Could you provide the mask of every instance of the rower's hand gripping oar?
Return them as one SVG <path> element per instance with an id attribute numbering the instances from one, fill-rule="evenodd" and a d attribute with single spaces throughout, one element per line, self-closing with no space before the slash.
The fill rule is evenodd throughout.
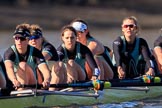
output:
<path id="1" fill-rule="evenodd" d="M 70 87 L 77 88 L 94 88 L 96 90 L 104 90 L 102 89 L 107 88 L 111 86 L 111 84 L 112 83 L 103 81 L 97 80 L 92 81 L 83 83 L 67 83 L 63 84 L 65 83 L 61 84 L 50 84 L 50 87 L 59 88 L 66 88 Z M 35 88 L 36 85 L 21 85 L 21 87 L 24 87 L 22 88 L 28 87 Z M 38 84 L 38 86 L 37 84 L 38 88 L 42 88 L 43 87 L 42 84 Z"/>
<path id="2" fill-rule="evenodd" d="M 162 78 L 160 77 L 156 77 L 152 78 L 148 76 L 144 76 L 140 79 L 136 79 L 128 80 L 130 79 L 116 80 L 104 81 L 96 80 L 88 82 L 82 83 L 78 83 L 62 84 L 51 84 L 50 87 L 61 88 L 75 87 L 82 88 L 94 88 L 95 91 L 106 89 L 113 87 L 122 87 L 135 86 L 133 87 L 138 86 L 162 86 Z M 3 88 L 0 90 L 2 95 L 9 95 L 12 90 L 12 89 L 7 88 Z M 35 85 L 22 85 L 19 87 L 27 87 L 34 88 L 37 86 Z M 37 84 L 38 88 L 43 88 L 43 85 L 41 84 Z"/>
<path id="3" fill-rule="evenodd" d="M 96 90 L 100 90 L 107 89 L 111 87 L 121 87 L 136 86 L 160 86 L 162 85 L 162 81 L 160 77 L 157 77 L 151 78 L 147 76 L 142 77 L 144 78 L 138 79 L 131 79 L 115 80 L 106 81 L 96 80 L 91 81 L 82 83 L 74 83 L 58 84 L 51 84 L 50 87 L 59 88 L 66 88 L 70 87 L 77 88 L 94 88 Z M 22 87 L 29 87 L 33 88 L 37 85 L 22 85 Z M 38 88 L 42 88 L 43 87 L 41 83 L 40 86 L 38 83 Z"/>

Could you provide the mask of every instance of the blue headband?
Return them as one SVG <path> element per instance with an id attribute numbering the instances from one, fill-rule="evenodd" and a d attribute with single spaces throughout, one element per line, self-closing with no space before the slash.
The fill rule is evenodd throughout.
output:
<path id="1" fill-rule="evenodd" d="M 34 35 L 32 36 L 30 36 L 29 40 L 36 39 L 38 39 L 42 36 Z"/>

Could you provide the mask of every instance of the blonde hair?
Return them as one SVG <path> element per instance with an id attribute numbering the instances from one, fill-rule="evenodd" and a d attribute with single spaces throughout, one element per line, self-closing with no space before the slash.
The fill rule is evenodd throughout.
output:
<path id="1" fill-rule="evenodd" d="M 17 24 L 16 29 L 21 29 L 19 28 L 26 29 L 30 29 L 30 25 L 27 23 L 23 23 L 18 25 Z"/>
<path id="2" fill-rule="evenodd" d="M 37 24 L 33 24 L 30 26 L 30 31 L 32 36 L 34 32 L 36 30 L 42 31 L 42 28 Z"/>
<path id="3" fill-rule="evenodd" d="M 122 25 L 124 21 L 128 19 L 131 20 L 133 20 L 136 26 L 138 26 L 138 22 L 136 17 L 134 16 L 130 16 L 125 18 L 124 18 L 122 23 Z"/>

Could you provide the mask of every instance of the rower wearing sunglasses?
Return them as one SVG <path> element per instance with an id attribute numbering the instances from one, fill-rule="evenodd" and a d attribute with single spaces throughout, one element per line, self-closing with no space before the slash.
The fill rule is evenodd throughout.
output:
<path id="1" fill-rule="evenodd" d="M 52 83 L 57 84 L 59 81 L 59 83 L 63 83 L 66 82 L 62 79 L 61 79 L 59 75 L 61 75 L 65 74 L 66 70 L 66 69 L 62 62 L 60 60 L 59 62 L 59 57 L 57 53 L 56 49 L 51 43 L 47 41 L 43 35 L 42 30 L 42 29 L 39 25 L 35 24 L 33 24 L 29 27 L 31 27 L 30 31 L 31 33 L 31 35 L 29 39 L 29 44 L 34 47 L 35 47 L 41 51 L 47 63 L 52 75 L 52 80 L 51 78 Z M 39 69 L 37 69 L 38 76 L 39 76 L 41 77 L 38 77 L 38 81 L 39 81 L 43 80 L 39 71 Z M 49 89 L 52 90 L 56 90 L 58 89 L 52 88 Z"/>
<path id="2" fill-rule="evenodd" d="M 154 66 L 155 68 L 155 66 L 153 61 L 151 57 L 152 57 L 149 47 L 145 39 L 142 38 L 138 36 L 139 28 L 139 26 L 137 20 L 134 16 L 130 16 L 132 17 L 128 17 L 123 20 L 121 27 L 123 34 L 122 36 L 117 37 L 117 39 L 113 42 L 114 60 L 113 58 L 114 63 L 117 67 L 117 71 L 116 76 L 117 77 L 120 79 L 129 78 L 134 78 L 145 74 L 150 76 L 154 76 L 155 74 Z"/>
<path id="3" fill-rule="evenodd" d="M 29 32 L 30 27 L 29 24 L 23 24 L 17 25 L 15 32 L 13 36 L 14 41 L 14 45 L 13 45 L 6 50 L 4 54 L 4 61 L 8 77 L 12 82 L 16 90 L 21 90 L 25 89 L 20 86 L 23 85 L 28 85 L 37 84 L 37 75 L 35 69 L 38 67 L 42 74 L 43 78 L 42 84 L 44 88 L 48 88 L 50 83 L 50 78 L 51 78 L 50 74 L 50 70 L 48 68 L 44 58 L 41 52 L 37 49 L 29 45 L 28 45 L 30 34 L 30 30 Z"/>

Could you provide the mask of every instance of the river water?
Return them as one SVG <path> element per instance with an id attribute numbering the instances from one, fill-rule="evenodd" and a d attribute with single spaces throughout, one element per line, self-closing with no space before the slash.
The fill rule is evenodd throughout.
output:
<path id="1" fill-rule="evenodd" d="M 149 100 L 144 100 L 133 102 L 125 102 L 117 104 L 109 104 L 101 105 L 87 106 L 83 106 L 79 108 L 153 108 L 151 107 L 158 108 L 162 108 L 162 98 L 160 97 L 155 99 Z M 121 35 L 120 27 L 119 29 L 117 28 L 118 29 L 114 29 L 98 30 L 91 30 L 91 34 L 96 38 L 102 42 L 105 45 L 110 46 L 108 47 L 112 48 L 112 43 L 113 41 L 116 37 Z M 3 55 L 4 51 L 12 44 L 13 44 L 14 41 L 12 37 L 14 31 L 2 31 L 4 32 L 0 32 L 0 54 Z M 160 35 L 160 31 L 157 29 L 155 30 L 141 30 L 140 34 L 140 38 L 141 37 L 147 40 L 148 44 L 150 48 L 153 48 L 153 43 L 156 38 Z M 57 48 L 60 44 L 61 43 L 60 36 L 60 31 L 44 31 L 44 37 L 50 42 Z"/>

